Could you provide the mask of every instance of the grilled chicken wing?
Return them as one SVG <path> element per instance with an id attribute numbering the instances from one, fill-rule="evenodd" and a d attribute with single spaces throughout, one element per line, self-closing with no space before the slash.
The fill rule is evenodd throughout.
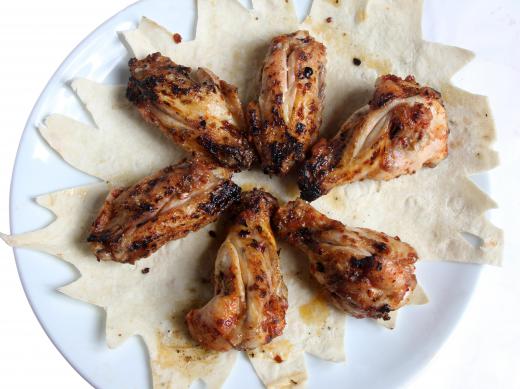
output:
<path id="1" fill-rule="evenodd" d="M 94 222 L 87 240 L 98 260 L 109 260 L 132 263 L 141 258 L 149 256 L 167 242 L 184 237 L 191 231 L 195 231 L 214 221 L 229 206 L 240 198 L 240 188 L 230 180 L 231 174 L 229 170 L 217 166 L 204 160 L 195 159 L 190 161 L 184 161 L 176 165 L 167 167 L 156 173 L 127 188 L 116 188 L 110 192 L 98 216 Z"/>
<path id="2" fill-rule="evenodd" d="M 248 105 L 247 114 L 250 132 L 261 159 L 264 172 L 268 174 L 286 174 L 296 162 L 303 160 L 306 152 L 315 141 L 320 127 L 324 95 L 326 56 L 326 47 L 313 39 L 307 31 L 298 31 L 291 34 L 275 37 L 272 41 L 262 69 L 261 78 L 261 89 L 258 103 L 252 102 Z"/>
<path id="3" fill-rule="evenodd" d="M 367 317 L 389 319 L 388 313 L 399 308 L 406 303 L 416 285 L 415 268 L 414 264 L 417 258 L 415 250 L 408 244 L 379 232 L 363 228 L 348 228 L 338 221 L 330 219 L 316 210 L 303 200 L 298 199 L 279 209 L 274 218 L 274 228 L 278 235 L 305 253 L 310 258 L 310 272 L 319 284 L 323 287 L 332 303 L 338 308 L 359 318 Z"/>
<path id="4" fill-rule="evenodd" d="M 143 118 L 159 127 L 165 135 L 189 151 L 211 156 L 224 166 L 237 170 L 249 169 L 255 157 L 254 150 L 247 140 L 244 132 L 246 127 L 242 107 L 235 87 L 220 79 L 207 69 L 201 68 L 192 73 L 190 68 L 179 65 L 156 52 L 142 60 L 130 59 L 129 64 L 131 75 L 127 90 L 127 98 L 136 105 Z"/>
<path id="5" fill-rule="evenodd" d="M 391 74 L 379 78 L 376 82 L 376 89 L 370 103 L 357 111 L 344 123 L 335 137 L 329 141 L 322 139 L 312 147 L 312 156 L 304 164 L 300 172 L 298 181 L 302 198 L 311 201 L 326 193 L 335 186 L 364 179 L 389 180 L 404 174 L 412 174 L 423 166 L 434 167 L 448 155 L 448 136 L 449 132 L 446 113 L 439 93 L 428 87 L 421 87 L 410 75 L 404 80 Z"/>
<path id="6" fill-rule="evenodd" d="M 205 347 L 213 350 L 224 351 L 234 348 L 239 349 L 253 349 L 269 342 L 275 337 L 281 335 L 285 326 L 285 315 L 287 308 L 287 289 L 282 278 L 276 244 L 270 225 L 270 217 L 277 207 L 277 201 L 268 193 L 256 189 L 243 194 L 237 215 L 225 241 L 218 252 L 215 264 L 214 281 L 215 296 L 204 307 L 190 311 L 186 318 L 189 330 L 192 336 Z"/>

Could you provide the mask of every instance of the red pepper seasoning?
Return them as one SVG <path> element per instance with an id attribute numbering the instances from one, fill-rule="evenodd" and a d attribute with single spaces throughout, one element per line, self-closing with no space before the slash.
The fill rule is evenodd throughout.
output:
<path id="1" fill-rule="evenodd" d="M 180 34 L 176 33 L 174 33 L 172 39 L 173 37 L 173 41 L 177 44 L 181 43 L 182 41 L 182 36 Z"/>

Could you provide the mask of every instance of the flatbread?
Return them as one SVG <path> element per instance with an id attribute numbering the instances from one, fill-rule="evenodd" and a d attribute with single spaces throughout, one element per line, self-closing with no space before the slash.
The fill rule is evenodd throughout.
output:
<path id="1" fill-rule="evenodd" d="M 327 83 L 323 134 L 333 134 L 350 114 L 369 100 L 376 76 L 390 72 L 403 76 L 414 74 L 419 82 L 442 91 L 450 121 L 450 155 L 437 167 L 387 182 L 367 181 L 337 188 L 313 203 L 322 212 L 351 226 L 370 227 L 401 238 L 414 246 L 422 259 L 500 264 L 503 234 L 482 215 L 496 204 L 469 180 L 468 175 L 490 169 L 498 164 L 497 154 L 490 148 L 495 132 L 486 98 L 463 91 L 450 84 L 450 77 L 473 56 L 468 51 L 422 41 L 421 35 L 421 2 L 413 0 L 315 0 L 309 15 L 299 27 L 291 1 L 255 0 L 253 11 L 248 10 L 234 0 L 199 0 L 196 40 L 174 45 L 171 32 L 144 17 L 137 29 L 122 34 L 134 55 L 140 58 L 157 50 L 183 65 L 208 67 L 222 78 L 237 85 L 244 103 L 257 94 L 258 73 L 269 41 L 275 35 L 305 28 L 328 47 Z M 187 336 L 184 315 L 188 309 L 202 305 L 211 297 L 211 286 L 207 282 L 218 245 L 226 235 L 218 223 L 166 245 L 149 258 L 130 266 L 109 262 L 98 263 L 85 245 L 87 231 L 110 185 L 126 185 L 182 157 L 184 152 L 163 139 L 157 130 L 145 125 L 124 97 L 124 86 L 103 85 L 79 78 L 71 85 L 93 117 L 96 128 L 61 115 L 51 115 L 40 129 L 42 136 L 71 165 L 108 183 L 62 191 L 40 197 L 37 202 L 55 213 L 57 219 L 45 229 L 16 236 L 2 236 L 10 245 L 29 247 L 50 253 L 74 265 L 81 272 L 81 278 L 59 290 L 70 296 L 103 307 L 107 312 L 107 343 L 113 348 L 132 335 L 141 335 L 149 349 L 154 387 L 186 388 L 200 377 L 211 387 L 220 387 L 232 366 L 237 352 L 213 353 L 202 350 Z M 289 308 L 285 333 L 265 347 L 247 353 L 256 371 L 267 387 L 302 386 L 306 379 L 304 351 L 330 361 L 344 361 L 343 341 L 346 316 L 325 303 L 308 276 L 306 258 L 282 243 L 281 259 L 284 277 L 289 289 Z M 270 178 L 257 171 L 239 173 L 234 179 L 245 189 L 260 185 L 285 201 L 298 196 L 294 179 Z M 410 303 L 424 304 L 428 298 L 418 288 Z M 476 238 L 478 244 L 474 245 L 465 238 L 465 232 Z M 217 240 L 210 237 L 209 230 L 217 230 Z M 354 66 L 353 57 L 362 62 Z M 395 326 L 394 318 L 386 326 Z"/>

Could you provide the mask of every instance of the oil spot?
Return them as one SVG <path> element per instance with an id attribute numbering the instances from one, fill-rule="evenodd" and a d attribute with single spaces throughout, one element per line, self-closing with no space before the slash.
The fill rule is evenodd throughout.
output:
<path id="1" fill-rule="evenodd" d="M 165 369 L 174 368 L 184 374 L 188 375 L 195 370 L 214 364 L 219 357 L 219 353 L 214 351 L 209 351 L 197 346 L 183 345 L 178 345 L 165 343 L 163 338 L 160 333 L 157 336 L 157 347 L 154 360 L 159 366 Z"/>
<path id="2" fill-rule="evenodd" d="M 392 66 L 391 62 L 386 59 L 383 59 L 365 56 L 364 59 L 364 65 L 370 68 L 375 70 L 378 74 L 378 75 L 382 75 L 392 73 Z"/>
<path id="3" fill-rule="evenodd" d="M 360 9 L 356 12 L 355 19 L 356 23 L 361 23 L 365 21 L 367 17 L 365 9 Z"/>
<path id="4" fill-rule="evenodd" d="M 303 322 L 308 325 L 317 326 L 323 326 L 328 318 L 330 311 L 327 302 L 320 296 L 315 297 L 307 303 L 300 306 L 299 310 L 299 314 Z"/>

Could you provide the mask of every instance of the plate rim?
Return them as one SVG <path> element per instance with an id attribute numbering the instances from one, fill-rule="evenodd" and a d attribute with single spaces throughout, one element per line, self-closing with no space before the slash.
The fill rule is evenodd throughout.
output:
<path id="1" fill-rule="evenodd" d="M 20 162 L 20 151 L 24 139 L 33 126 L 32 125 L 35 121 L 37 114 L 45 99 L 46 92 L 50 85 L 58 81 L 61 76 L 77 55 L 77 52 L 82 50 L 91 43 L 102 30 L 119 16 L 125 12 L 130 8 L 141 2 L 141 0 L 136 0 L 111 16 L 101 23 L 89 33 L 77 44 L 73 48 L 66 56 L 45 84 L 31 110 L 26 121 L 21 135 L 18 144 L 10 180 L 9 195 L 9 222 L 10 234 L 13 234 L 14 220 L 14 203 L 13 191 L 17 168 Z M 27 286 L 19 266 L 19 258 L 20 254 L 18 248 L 12 247 L 13 253 L 15 258 L 16 270 L 26 299 L 34 316 L 47 337 L 52 344 L 69 365 L 92 387 L 96 387 L 88 376 L 79 365 L 73 362 L 58 345 L 47 327 L 43 322 L 36 310 L 27 290 Z M 51 148 L 47 145 L 50 150 Z"/>

